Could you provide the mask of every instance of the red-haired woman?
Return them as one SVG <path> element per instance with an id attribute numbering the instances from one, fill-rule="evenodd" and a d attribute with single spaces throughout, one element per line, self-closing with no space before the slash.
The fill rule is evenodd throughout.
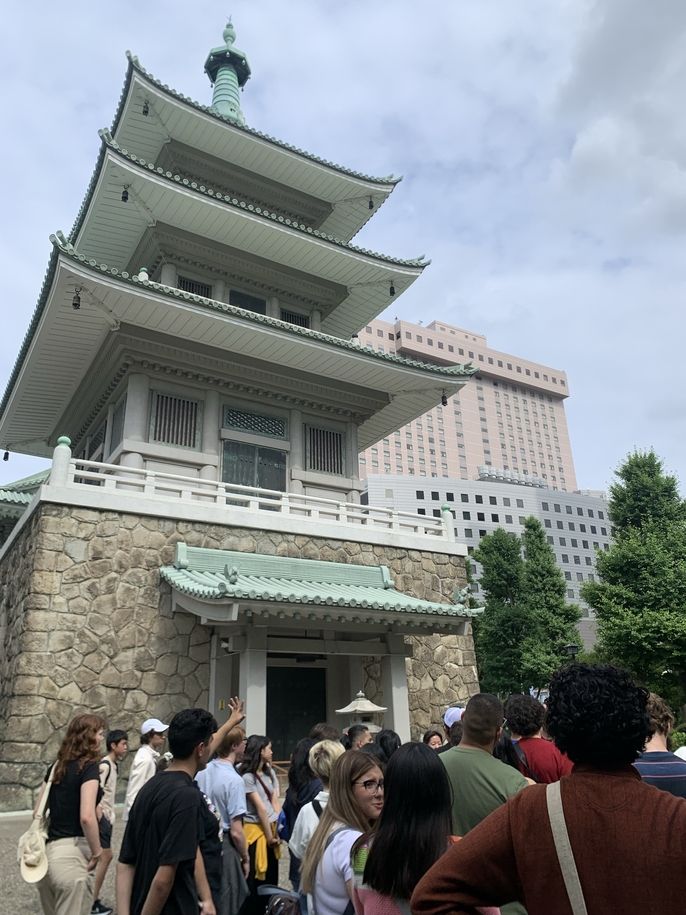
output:
<path id="1" fill-rule="evenodd" d="M 93 902 L 93 884 L 94 870 L 102 853 L 99 835 L 96 808 L 100 798 L 99 765 L 106 721 L 100 717 L 89 713 L 76 716 L 70 723 L 57 755 L 47 806 L 50 812 L 47 850 L 48 862 L 48 874 L 38 885 L 44 915 L 89 915 Z M 36 806 L 47 787 L 43 784 Z M 44 782 L 48 781 L 52 765 L 46 774 Z"/>

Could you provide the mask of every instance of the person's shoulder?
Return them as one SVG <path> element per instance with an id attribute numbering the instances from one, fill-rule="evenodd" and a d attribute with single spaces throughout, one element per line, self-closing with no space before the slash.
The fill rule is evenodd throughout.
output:
<path id="1" fill-rule="evenodd" d="M 99 779 L 100 775 L 100 760 L 91 760 L 82 767 L 79 774 L 82 781 Z"/>

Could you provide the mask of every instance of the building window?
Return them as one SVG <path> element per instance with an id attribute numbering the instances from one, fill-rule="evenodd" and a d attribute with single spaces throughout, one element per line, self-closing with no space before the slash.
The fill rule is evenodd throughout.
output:
<path id="1" fill-rule="evenodd" d="M 200 420 L 202 412 L 201 405 L 198 401 L 158 392 L 152 392 L 152 411 L 150 435 L 150 441 L 190 448 L 198 447 L 199 440 Z"/>
<path id="2" fill-rule="evenodd" d="M 306 430 L 306 469 L 343 476 L 344 468 L 343 452 L 344 448 L 344 438 L 343 433 L 324 428 L 316 427 L 307 425 Z"/>
<path id="3" fill-rule="evenodd" d="M 212 298 L 212 286 L 206 283 L 197 281 L 181 275 L 178 275 L 177 284 L 177 288 L 191 294 L 208 298 Z"/>
<path id="4" fill-rule="evenodd" d="M 223 414 L 223 426 L 240 431 L 249 432 L 282 439 L 287 437 L 288 429 L 287 422 L 284 418 L 226 407 Z"/>
<path id="5" fill-rule="evenodd" d="M 280 315 L 282 321 L 298 326 L 306 328 L 310 328 L 310 316 L 288 310 L 281 309 Z"/>
<path id="6" fill-rule="evenodd" d="M 499 515 L 497 514 L 491 514 L 491 521 L 494 523 L 499 523 Z"/>
<path id="7" fill-rule="evenodd" d="M 424 497 L 424 490 L 422 489 L 418 489 L 415 493 L 416 498 L 419 499 L 423 499 Z"/>
<path id="8" fill-rule="evenodd" d="M 426 509 L 424 508 L 419 508 L 416 512 L 420 515 L 426 515 Z"/>
<path id="9" fill-rule="evenodd" d="M 548 502 L 542 502 L 541 506 L 543 511 L 549 511 L 549 506 Z"/>
<path id="10" fill-rule="evenodd" d="M 477 512 L 477 520 L 483 522 L 485 521 L 485 513 L 481 512 Z"/>
<path id="11" fill-rule="evenodd" d="M 467 493 L 461 493 L 460 498 L 461 498 L 461 502 L 466 503 L 470 500 Z"/>
<path id="12" fill-rule="evenodd" d="M 229 440 L 224 442 L 223 453 L 222 479 L 224 483 L 267 489 L 282 492 L 286 492 L 286 469 L 287 453 L 283 451 Z"/>
<path id="13" fill-rule="evenodd" d="M 513 522 L 513 517 L 510 515 L 505 515 L 505 523 L 508 524 L 512 524 Z"/>
<path id="14" fill-rule="evenodd" d="M 123 436 L 124 421 L 126 406 L 126 394 L 120 401 L 114 409 L 112 417 L 112 425 L 110 441 L 110 452 L 114 451 L 122 442 Z"/>
<path id="15" fill-rule="evenodd" d="M 523 500 L 521 499 L 516 499 L 516 507 L 521 508 L 525 507 L 524 506 Z"/>
<path id="16" fill-rule="evenodd" d="M 432 490 L 431 495 L 432 500 L 439 500 L 440 497 L 439 492 L 435 491 L 433 491 Z"/>
<path id="17" fill-rule="evenodd" d="M 471 539 L 473 536 L 473 530 L 470 528 L 465 528 L 464 534 L 465 538 Z"/>
<path id="18" fill-rule="evenodd" d="M 471 515 L 469 511 L 464 511 L 463 510 L 462 515 L 463 520 L 471 520 Z"/>
<path id="19" fill-rule="evenodd" d="M 493 496 L 489 496 L 489 504 L 492 505 L 497 505 L 497 498 Z"/>
<path id="20" fill-rule="evenodd" d="M 236 307 L 253 312 L 266 315 L 266 300 L 255 296 L 232 289 L 229 294 L 229 304 Z"/>
<path id="21" fill-rule="evenodd" d="M 478 494 L 475 497 L 475 502 L 478 504 L 483 504 L 483 496 Z"/>

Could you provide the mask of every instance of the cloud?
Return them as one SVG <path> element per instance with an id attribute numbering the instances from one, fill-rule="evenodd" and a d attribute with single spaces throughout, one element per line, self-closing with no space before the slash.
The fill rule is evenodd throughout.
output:
<path id="1" fill-rule="evenodd" d="M 586 488 L 602 488 L 622 456 L 635 445 L 655 445 L 670 467 L 686 477 L 679 421 L 686 402 L 686 362 L 680 353 L 686 283 L 683 253 L 686 212 L 686 122 L 682 115 L 686 84 L 686 6 L 679 0 L 597 0 L 524 0 L 512 5 L 501 0 L 334 2 L 327 0 L 236 0 L 232 9 L 239 47 L 247 53 L 253 72 L 241 99 L 249 125 L 327 158 L 371 174 L 403 174 L 405 179 L 358 237 L 362 245 L 402 256 L 425 253 L 433 263 L 408 293 L 390 303 L 387 315 L 448 321 L 487 334 L 491 346 L 568 370 L 571 394 L 567 406 L 579 484 Z M 5 22 L 5 45 L 0 74 L 22 91 L 4 93 L 0 101 L 6 134 L 14 139 L 0 148 L 6 181 L 2 194 L 7 238 L 0 252 L 5 308 L 0 364 L 7 378 L 36 303 L 49 252 L 48 233 L 72 226 L 98 151 L 97 129 L 111 122 L 125 74 L 124 49 L 130 48 L 154 75 L 185 94 L 209 104 L 212 92 L 202 68 L 209 49 L 221 42 L 222 14 L 210 0 L 137 3 L 121 0 L 114 15 L 104 6 L 77 0 L 68 7 L 44 7 L 37 33 L 33 6 L 16 6 Z M 0 467 L 0 480 L 21 475 L 16 457 Z M 32 48 L 49 44 L 49 66 L 38 66 Z"/>

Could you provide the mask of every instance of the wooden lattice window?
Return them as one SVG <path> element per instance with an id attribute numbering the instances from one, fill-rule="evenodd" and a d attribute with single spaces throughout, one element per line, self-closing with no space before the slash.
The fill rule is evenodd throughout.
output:
<path id="1" fill-rule="evenodd" d="M 306 426 L 306 451 L 307 469 L 339 475 L 343 475 L 344 469 L 344 435 L 340 432 L 333 431 L 329 429 L 312 426 Z"/>
<path id="2" fill-rule="evenodd" d="M 180 290 L 196 295 L 208 298 L 212 298 L 212 286 L 209 284 L 191 279 L 185 276 L 179 275 L 177 281 L 177 285 Z"/>
<path id="3" fill-rule="evenodd" d="M 201 411 L 201 405 L 199 401 L 159 392 L 153 392 L 153 404 L 151 426 L 151 441 L 183 447 L 194 448 L 198 446 Z"/>
<path id="4" fill-rule="evenodd" d="M 306 328 L 310 328 L 310 317 L 306 315 L 295 312 L 289 310 L 281 309 L 281 320 L 292 324 L 298 326 Z"/>

